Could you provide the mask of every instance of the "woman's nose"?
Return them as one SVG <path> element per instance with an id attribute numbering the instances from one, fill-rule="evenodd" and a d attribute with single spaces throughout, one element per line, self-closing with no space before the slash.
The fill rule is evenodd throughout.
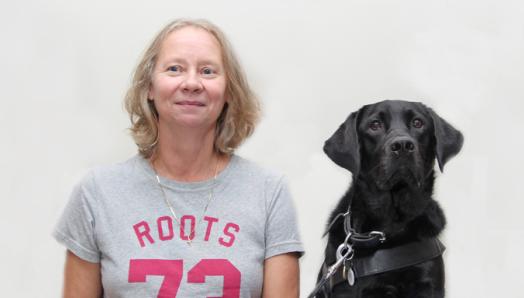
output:
<path id="1" fill-rule="evenodd" d="M 201 79 L 196 72 L 187 72 L 182 83 L 182 87 L 183 91 L 192 93 L 196 93 L 200 92 L 203 88 L 202 84 Z"/>

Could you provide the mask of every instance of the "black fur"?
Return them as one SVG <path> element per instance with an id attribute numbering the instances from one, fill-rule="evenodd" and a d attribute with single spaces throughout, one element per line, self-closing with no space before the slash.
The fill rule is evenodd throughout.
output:
<path id="1" fill-rule="evenodd" d="M 346 212 L 351 201 L 353 226 L 358 232 L 383 231 L 387 236 L 387 241 L 381 246 L 388 247 L 436 236 L 442 231 L 446 223 L 444 214 L 436 201 L 432 199 L 434 176 L 433 167 L 436 158 L 441 172 L 448 160 L 460 151 L 463 141 L 462 134 L 429 108 L 420 103 L 388 100 L 362 107 L 359 111 L 352 113 L 333 135 L 325 142 L 324 151 L 336 164 L 352 172 L 353 180 L 349 189 L 330 216 L 329 223 L 337 214 Z M 351 287 L 345 282 L 335 286 L 331 297 L 397 297 L 401 298 L 420 297 L 444 297 L 444 267 L 442 257 L 437 258 L 411 267 L 357 279 L 355 286 Z M 341 220 L 330 229 L 325 255 L 327 264 L 335 263 L 335 249 L 344 241 L 345 234 Z M 357 256 L 371 253 L 371 251 L 356 251 Z M 316 297 L 325 297 L 321 293 Z"/>

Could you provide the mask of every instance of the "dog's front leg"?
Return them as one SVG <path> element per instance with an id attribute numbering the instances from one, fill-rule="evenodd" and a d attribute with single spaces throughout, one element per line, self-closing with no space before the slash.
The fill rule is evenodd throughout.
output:
<path id="1" fill-rule="evenodd" d="M 382 285 L 380 286 L 370 287 L 363 290 L 362 293 L 361 297 L 366 298 L 408 298 L 400 296 L 398 289 L 394 286 L 390 285 Z"/>

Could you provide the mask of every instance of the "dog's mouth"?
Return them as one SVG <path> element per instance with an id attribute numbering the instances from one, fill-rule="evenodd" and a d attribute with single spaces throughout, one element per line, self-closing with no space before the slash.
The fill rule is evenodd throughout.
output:
<path id="1" fill-rule="evenodd" d="M 390 190 L 393 192 L 397 192 L 403 189 L 409 188 L 410 185 L 405 181 L 399 181 L 391 186 Z"/>
<path id="2" fill-rule="evenodd" d="M 396 191 L 407 188 L 411 188 L 412 189 L 421 187 L 420 177 L 415 170 L 409 167 L 400 167 L 386 175 L 384 180 L 380 184 L 381 188 L 387 190 Z"/>

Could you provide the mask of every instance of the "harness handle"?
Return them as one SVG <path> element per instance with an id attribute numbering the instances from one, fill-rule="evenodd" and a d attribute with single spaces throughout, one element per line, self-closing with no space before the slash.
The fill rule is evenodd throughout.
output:
<path id="1" fill-rule="evenodd" d="M 353 250 L 349 244 L 345 242 L 339 245 L 336 252 L 337 261 L 332 265 L 328 268 L 327 272 L 320 282 L 316 286 L 315 288 L 307 298 L 314 298 L 323 287 L 325 284 L 347 260 L 351 260 L 353 257 Z"/>

